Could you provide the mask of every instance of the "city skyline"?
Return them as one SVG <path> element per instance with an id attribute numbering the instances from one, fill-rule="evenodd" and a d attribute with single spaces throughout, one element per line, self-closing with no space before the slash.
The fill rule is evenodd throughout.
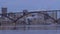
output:
<path id="1" fill-rule="evenodd" d="M 31 11 L 30 11 L 26 9 L 27 10 L 22 10 L 23 13 L 24 11 L 31 12 L 42 12 L 40 11 L 46 12 L 51 14 L 51 12 L 56 12 L 57 17 L 59 20 L 60 16 L 59 13 L 60 15 L 60 10 L 39 10 L 35 11 L 37 10 Z M 5 13 L 18 13 L 16 12 L 10 12 L 6 11 L 9 9 L 6 7 L 2 7 L 1 10 L 0 14 L 4 14 L 5 16 Z M 20 12 L 21 13 L 19 10 L 18 14 Z"/>

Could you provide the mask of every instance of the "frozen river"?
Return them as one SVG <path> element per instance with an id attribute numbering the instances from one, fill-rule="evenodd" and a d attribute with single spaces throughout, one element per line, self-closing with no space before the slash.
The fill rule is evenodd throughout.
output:
<path id="1" fill-rule="evenodd" d="M 0 30 L 14 30 L 15 27 L 15 30 L 60 30 L 60 25 L 20 25 L 12 26 L 8 25 L 10 26 L 1 26 Z"/>
<path id="2" fill-rule="evenodd" d="M 22 30 L 18 28 L 18 30 L 0 30 L 0 34 L 60 34 L 60 25 L 29 25 L 27 26 L 26 24 L 25 27 L 26 30 Z M 18 27 L 24 27 L 23 25 L 20 25 L 20 26 L 18 25 Z M 41 27 L 42 29 L 41 31 L 39 28 L 37 28 L 37 27 Z M 31 27 L 36 27 L 36 28 L 33 28 L 33 29 L 35 29 L 35 30 L 32 30 L 32 28 Z M 28 27 L 30 27 L 28 31 Z M 12 26 L 13 28 L 14 26 Z M 49 28 L 51 28 L 49 29 Z M 6 27 L 7 27 L 7 26 Z M 11 26 L 10 26 L 11 27 Z M 37 28 L 37 29 L 36 28 Z M 31 29 L 31 30 L 30 29 Z M 44 30 L 45 29 L 45 30 Z M 47 29 L 48 29 L 48 30 Z"/>
<path id="3" fill-rule="evenodd" d="M 24 30 L 26 31 L 22 30 L 0 30 L 0 34 L 60 34 L 60 30 Z"/>

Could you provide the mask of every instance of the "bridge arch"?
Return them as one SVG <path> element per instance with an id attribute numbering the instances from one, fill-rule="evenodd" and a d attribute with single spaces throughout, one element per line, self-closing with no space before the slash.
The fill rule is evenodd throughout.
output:
<path id="1" fill-rule="evenodd" d="M 52 17 L 47 14 L 40 12 L 42 11 L 36 12 L 38 11 L 34 12 L 29 12 L 26 14 L 20 17 L 15 20 L 11 18 L 8 16 L 3 16 L 5 17 L 13 21 L 13 22 L 17 22 L 17 21 L 25 16 L 26 16 L 33 13 L 39 13 L 44 15 L 50 18 L 56 22 L 58 21 L 56 20 Z M 1 13 L 0 15 L 2 15 Z"/>
<path id="2" fill-rule="evenodd" d="M 39 13 L 44 15 L 50 18 L 55 21 L 57 21 L 55 19 L 47 14 L 40 12 L 36 12 L 38 11 L 34 12 L 28 12 L 28 14 L 22 16 L 16 19 L 15 22 L 24 17 L 25 16 L 26 16 L 32 13 Z"/>

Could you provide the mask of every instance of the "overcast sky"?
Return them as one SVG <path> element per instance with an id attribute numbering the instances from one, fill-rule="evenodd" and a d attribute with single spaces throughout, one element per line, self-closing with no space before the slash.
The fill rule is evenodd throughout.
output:
<path id="1" fill-rule="evenodd" d="M 1 7 L 7 7 L 9 12 L 14 11 L 14 12 L 19 11 L 21 11 L 25 9 L 30 10 L 49 10 L 53 9 L 51 10 L 56 9 L 60 9 L 60 0 L 0 0 L 0 9 L 1 11 Z"/>

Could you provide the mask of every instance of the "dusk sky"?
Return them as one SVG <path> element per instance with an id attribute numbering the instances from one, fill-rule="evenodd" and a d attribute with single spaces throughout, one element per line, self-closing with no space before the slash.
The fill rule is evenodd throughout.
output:
<path id="1" fill-rule="evenodd" d="M 17 11 L 21 11 L 25 9 L 26 9 L 30 11 L 31 10 L 53 10 L 58 9 L 56 10 L 60 9 L 60 0 L 0 0 L 0 10 L 1 12 L 1 7 L 7 7 L 9 12 L 13 12 L 11 11 L 15 12 Z"/>

